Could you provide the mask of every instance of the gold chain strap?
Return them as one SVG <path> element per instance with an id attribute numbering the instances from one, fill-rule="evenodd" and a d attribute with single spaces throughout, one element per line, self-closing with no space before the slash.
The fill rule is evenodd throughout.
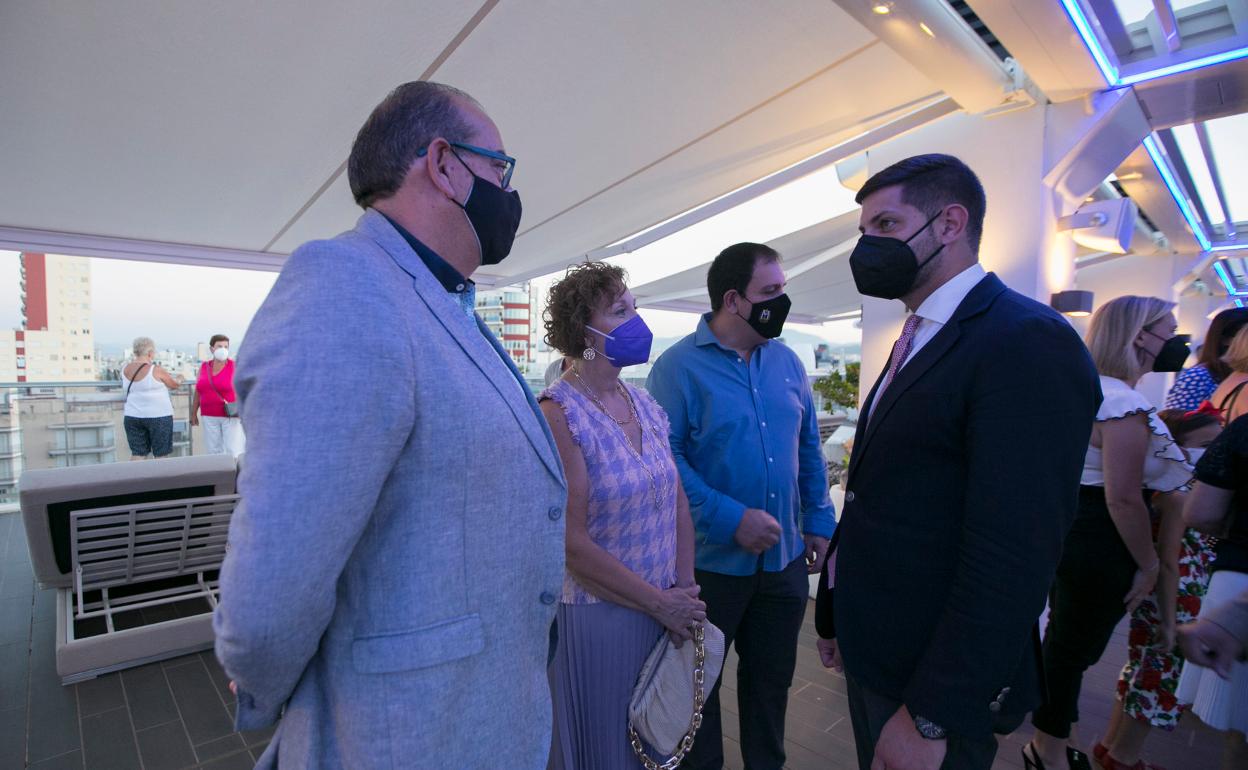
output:
<path id="1" fill-rule="evenodd" d="M 664 763 L 657 763 L 647 755 L 640 738 L 630 722 L 628 726 L 628 735 L 632 748 L 646 770 L 676 770 L 683 759 L 692 747 L 696 733 L 701 726 L 704 701 L 704 682 L 705 662 L 704 629 L 700 623 L 694 628 L 693 639 L 695 656 L 694 681 L 694 706 L 690 726 L 678 745 L 676 753 Z"/>

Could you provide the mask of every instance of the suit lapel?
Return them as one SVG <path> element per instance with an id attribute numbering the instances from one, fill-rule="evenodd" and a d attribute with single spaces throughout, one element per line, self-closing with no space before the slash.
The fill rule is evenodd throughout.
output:
<path id="1" fill-rule="evenodd" d="M 509 377 L 515 380 L 515 386 L 503 383 L 492 377 L 491 382 L 503 397 L 517 420 L 525 430 L 526 436 L 553 475 L 560 481 L 564 481 L 562 466 L 558 458 L 553 436 L 545 419 L 540 414 L 540 408 L 515 364 L 501 344 L 480 318 L 474 314 L 479 338 L 488 342 L 494 353 L 509 371 Z M 532 430 L 534 422 L 538 431 Z M 541 441 L 537 435 L 539 431 L 541 435 Z"/>
<path id="2" fill-rule="evenodd" d="M 865 444 L 869 444 L 871 440 L 897 400 L 929 370 L 952 346 L 960 335 L 960 326 L 955 317 L 942 327 L 933 338 L 918 351 L 910 361 L 902 366 L 884 392 L 877 405 L 872 407 L 867 419 L 867 427 L 865 435 Z"/>
<path id="3" fill-rule="evenodd" d="M 470 319 L 431 274 L 420 258 L 380 213 L 369 210 L 359 220 L 357 230 L 378 243 L 399 266 L 413 278 L 413 288 L 438 322 L 463 350 L 469 360 L 476 366 L 507 405 L 525 435 L 549 471 L 560 483 L 565 483 L 562 467 L 555 453 L 553 438 L 528 388 L 507 353 L 475 314 Z"/>
<path id="4" fill-rule="evenodd" d="M 855 471 L 875 435 L 897 401 L 911 387 L 951 349 L 961 335 L 961 325 L 988 308 L 996 297 L 1004 291 L 1006 287 L 995 274 L 989 273 L 971 290 L 950 319 L 930 341 L 922 347 L 914 357 L 899 370 L 881 398 L 878 406 L 869 402 L 865 427 L 860 421 L 856 431 L 855 445 L 848 475 L 851 481 Z M 874 402 L 884 375 L 880 376 L 868 400 Z"/>

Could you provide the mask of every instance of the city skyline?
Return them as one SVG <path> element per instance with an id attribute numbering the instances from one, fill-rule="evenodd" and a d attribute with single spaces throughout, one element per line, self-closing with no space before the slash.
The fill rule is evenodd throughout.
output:
<path id="1" fill-rule="evenodd" d="M 150 336 L 160 348 L 189 351 L 215 333 L 227 334 L 236 347 L 241 342 L 248 324 L 276 279 L 278 273 L 90 258 L 95 347 L 111 356 L 128 347 L 136 336 Z M 19 252 L 0 250 L 0 329 L 20 329 Z M 642 308 L 641 314 L 657 337 L 679 337 L 694 331 L 698 315 Z M 850 320 L 817 326 L 790 323 L 790 328 L 840 345 L 857 343 L 861 335 Z M 559 275 L 540 277 L 533 282 L 538 305 L 532 318 L 541 339 L 541 316 L 546 289 Z M 646 274 L 646 269 L 625 263 L 631 275 Z M 635 256 L 630 263 L 654 254 Z"/>

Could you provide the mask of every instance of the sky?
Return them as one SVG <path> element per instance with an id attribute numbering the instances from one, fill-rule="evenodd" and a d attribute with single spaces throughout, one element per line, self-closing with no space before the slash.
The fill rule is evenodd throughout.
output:
<path id="1" fill-rule="evenodd" d="M 189 349 L 219 332 L 228 335 L 236 347 L 278 274 L 274 273 L 92 258 L 91 265 L 94 342 L 108 354 L 117 353 L 136 336 L 151 336 L 160 348 Z M 742 241 L 766 242 L 853 209 L 853 193 L 839 184 L 833 167 L 827 167 L 635 251 L 609 260 L 628 270 L 630 285 L 637 286 L 696 265 L 707 264 L 725 246 Z M 0 250 L 0 328 L 20 328 L 19 253 Z M 697 315 L 642 308 L 642 315 L 657 337 L 680 337 L 695 330 Z M 817 326 L 790 324 L 786 328 L 808 333 L 836 344 L 859 343 L 861 335 L 851 320 Z M 532 281 L 540 305 L 559 272 Z"/>

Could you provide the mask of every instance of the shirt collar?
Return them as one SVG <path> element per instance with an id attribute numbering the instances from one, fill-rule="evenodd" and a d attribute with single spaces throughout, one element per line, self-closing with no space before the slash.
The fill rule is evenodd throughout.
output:
<path id="1" fill-rule="evenodd" d="M 695 344 L 700 347 L 704 346 L 713 345 L 737 355 L 735 351 L 730 350 L 720 342 L 714 333 L 709 324 L 713 317 L 714 312 L 709 312 L 701 315 L 694 337 Z M 764 347 L 772 340 L 766 340 L 758 346 L 759 350 Z"/>
<path id="2" fill-rule="evenodd" d="M 439 283 L 450 293 L 461 294 L 468 290 L 474 283 L 460 274 L 457 270 L 430 248 L 424 244 L 391 218 L 383 214 L 388 221 L 412 248 Z"/>
<path id="3" fill-rule="evenodd" d="M 949 322 L 958 307 L 974 287 L 986 276 L 986 272 L 980 264 L 976 263 L 952 278 L 936 290 L 920 305 L 914 313 L 923 319 L 933 321 L 943 325 Z"/>

